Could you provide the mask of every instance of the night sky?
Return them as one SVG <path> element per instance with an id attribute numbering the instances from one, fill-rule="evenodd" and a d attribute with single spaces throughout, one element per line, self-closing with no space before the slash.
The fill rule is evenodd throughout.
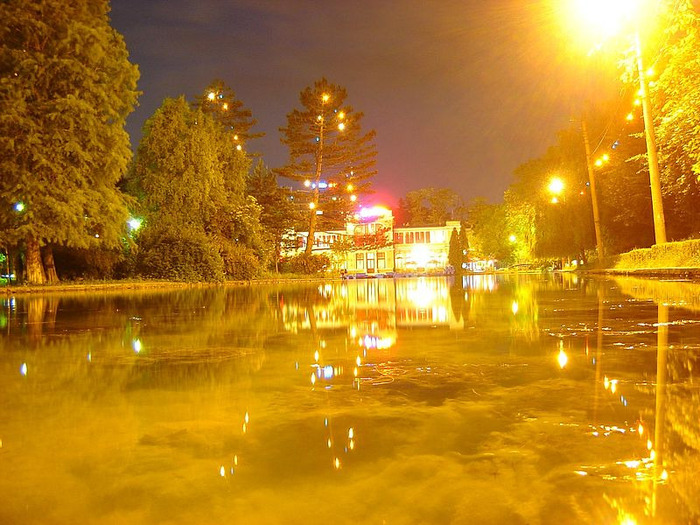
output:
<path id="1" fill-rule="evenodd" d="M 467 199 L 481 196 L 499 203 L 517 165 L 541 155 L 589 98 L 601 98 L 600 89 L 612 89 L 606 98 L 615 97 L 615 75 L 596 66 L 570 34 L 555 6 L 564 2 L 552 0 L 331 1 L 261 0 L 112 0 L 112 24 L 125 38 L 131 59 L 140 69 L 139 90 L 143 92 L 127 126 L 135 148 L 144 122 L 166 98 L 185 94 L 190 100 L 216 78 L 223 78 L 259 122 L 253 130 L 267 135 L 252 142 L 249 149 L 260 152 L 269 168 L 279 167 L 287 161 L 287 148 L 280 143 L 279 127 L 286 125 L 286 114 L 299 105 L 299 92 L 323 76 L 348 90 L 348 103 L 365 114 L 364 128 L 377 130 L 378 172 L 374 182 L 378 200 L 393 204 L 411 190 L 427 187 L 449 187 Z"/>

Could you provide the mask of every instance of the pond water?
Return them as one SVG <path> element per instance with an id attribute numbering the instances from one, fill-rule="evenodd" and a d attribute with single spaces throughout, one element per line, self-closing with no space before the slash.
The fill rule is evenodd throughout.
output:
<path id="1" fill-rule="evenodd" d="M 260 524 L 691 523 L 700 521 L 700 284 L 626 279 L 607 280 L 556 274 L 552 276 L 470 276 L 463 279 L 430 278 L 181 289 L 171 291 L 22 296 L 0 300 L 0 523 L 45 524 L 200 524 L 243 523 Z"/>

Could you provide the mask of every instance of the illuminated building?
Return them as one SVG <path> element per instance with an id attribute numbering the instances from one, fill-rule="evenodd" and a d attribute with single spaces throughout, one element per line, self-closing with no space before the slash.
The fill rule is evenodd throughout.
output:
<path id="1" fill-rule="evenodd" d="M 461 228 L 460 221 L 447 221 L 444 226 L 418 227 L 394 227 L 394 219 L 391 210 L 378 206 L 370 208 L 362 208 L 351 220 L 347 221 L 344 230 L 318 231 L 314 233 L 313 254 L 327 254 L 331 259 L 334 270 L 341 271 L 350 275 L 375 275 L 379 276 L 396 273 L 444 273 L 449 267 L 448 257 L 450 240 L 453 231 L 459 233 Z M 283 256 L 292 256 L 302 252 L 305 248 L 308 234 L 304 232 L 295 232 L 296 248 L 283 251 Z"/>

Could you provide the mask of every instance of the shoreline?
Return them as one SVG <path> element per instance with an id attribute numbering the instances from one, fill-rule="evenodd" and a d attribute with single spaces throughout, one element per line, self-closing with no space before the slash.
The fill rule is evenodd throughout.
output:
<path id="1" fill-rule="evenodd" d="M 192 288 L 207 288 L 251 286 L 261 284 L 275 284 L 299 282 L 340 281 L 338 277 L 328 276 L 326 277 L 310 277 L 306 278 L 294 277 L 266 278 L 242 281 L 208 282 L 144 281 L 73 282 L 39 285 L 0 285 L 0 295 L 11 296 L 29 294 L 81 292 L 79 293 L 96 292 L 142 291 L 162 291 Z M 612 268 L 580 270 L 576 273 L 609 276 L 627 276 L 654 279 L 678 279 L 700 281 L 700 267 L 690 267 L 686 268 L 656 268 L 616 269 Z"/>

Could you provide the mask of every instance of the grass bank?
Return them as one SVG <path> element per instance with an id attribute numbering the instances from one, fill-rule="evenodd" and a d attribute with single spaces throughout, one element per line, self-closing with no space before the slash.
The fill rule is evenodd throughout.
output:
<path id="1" fill-rule="evenodd" d="M 650 248 L 638 249 L 619 255 L 607 270 L 614 273 L 660 275 L 673 275 L 696 278 L 700 278 L 700 240 L 689 240 L 683 241 L 666 243 L 661 245 L 655 245 Z"/>

